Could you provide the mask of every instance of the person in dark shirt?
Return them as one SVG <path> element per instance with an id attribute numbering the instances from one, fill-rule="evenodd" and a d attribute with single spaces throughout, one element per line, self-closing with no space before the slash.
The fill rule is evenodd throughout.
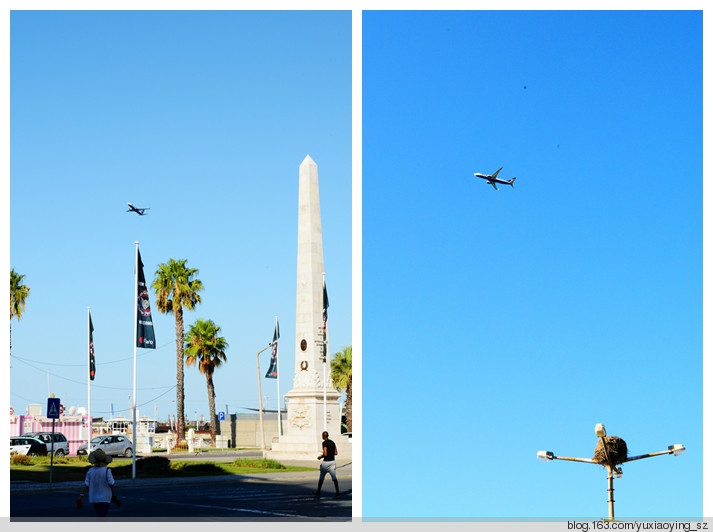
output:
<path id="1" fill-rule="evenodd" d="M 328 473 L 331 477 L 334 484 L 336 493 L 334 498 L 339 500 L 340 496 L 338 482 L 336 474 L 336 464 L 335 457 L 338 453 L 335 443 L 330 439 L 327 431 L 322 432 L 322 454 L 317 457 L 318 459 L 323 461 L 320 465 L 320 475 L 317 490 L 312 494 L 316 497 L 320 497 L 323 481 Z"/>

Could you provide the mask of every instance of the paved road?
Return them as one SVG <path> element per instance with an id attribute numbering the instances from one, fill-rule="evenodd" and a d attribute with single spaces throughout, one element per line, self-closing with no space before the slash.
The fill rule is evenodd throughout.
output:
<path id="1" fill-rule="evenodd" d="M 121 507 L 112 506 L 108 517 L 109 521 L 284 521 L 350 521 L 352 508 L 351 493 L 351 464 L 339 464 L 338 475 L 342 497 L 338 500 L 333 499 L 334 488 L 329 477 L 325 480 L 322 498 L 316 499 L 311 495 L 316 486 L 318 475 L 317 471 L 173 479 L 130 479 L 117 481 L 117 494 L 122 501 Z M 96 519 L 92 507 L 87 504 L 79 511 L 74 503 L 81 488 L 82 482 L 52 484 L 11 483 L 10 498 L 11 521 L 92 521 Z"/>

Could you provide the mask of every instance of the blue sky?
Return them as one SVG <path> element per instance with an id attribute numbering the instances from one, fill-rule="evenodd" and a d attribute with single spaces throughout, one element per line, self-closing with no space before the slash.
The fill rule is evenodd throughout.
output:
<path id="1" fill-rule="evenodd" d="M 158 264 L 178 257 L 197 269 L 205 287 L 200 306 L 184 315 L 186 328 L 198 318 L 214 319 L 228 342 L 227 361 L 214 375 L 217 410 L 244 413 L 258 407 L 255 354 L 271 341 L 277 315 L 280 323 L 280 392 L 290 391 L 294 372 L 298 170 L 307 154 L 318 164 L 326 280 L 330 303 L 330 350 L 334 353 L 351 344 L 351 189 L 351 12 L 156 12 L 16 11 L 11 15 L 10 85 L 11 95 L 10 266 L 24 275 L 31 292 L 23 319 L 12 323 L 12 367 L 10 371 L 10 404 L 20 413 L 31 403 L 44 404 L 52 392 L 66 405 L 87 406 L 87 307 L 91 307 L 98 374 L 92 384 L 92 413 L 97 416 L 129 415 L 133 368 L 134 241 L 139 241 L 147 279 L 152 280 Z M 161 315 L 151 294 L 157 350 L 139 350 L 137 398 L 142 415 L 175 416 L 175 332 L 173 315 Z M 193 367 L 186 369 L 186 417 L 209 415 L 205 378 Z M 262 383 L 265 408 L 277 408 L 275 380 Z M 127 211 L 127 202 L 150 209 L 143 218 Z M 260 361 L 265 373 L 269 362 L 269 350 Z"/>
<path id="2" fill-rule="evenodd" d="M 367 519 L 513 519 L 606 517 L 606 472 L 599 466 L 558 461 L 542 464 L 534 458 L 539 449 L 566 456 L 591 457 L 596 443 L 595 423 L 626 440 L 631 454 L 645 454 L 682 442 L 688 449 L 683 457 L 664 456 L 624 465 L 624 478 L 615 482 L 618 517 L 681 518 L 702 515 L 702 16 L 700 12 L 364 12 L 362 66 L 363 89 L 362 264 L 363 389 L 380 391 L 363 397 L 363 516 Z M 502 186 L 496 191 L 472 173 L 492 173 L 501 166 L 500 178 L 518 177 L 513 188 Z"/>

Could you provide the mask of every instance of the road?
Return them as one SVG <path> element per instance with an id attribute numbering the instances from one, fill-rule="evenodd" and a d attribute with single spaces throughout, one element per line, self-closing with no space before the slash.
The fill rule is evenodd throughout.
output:
<path id="1" fill-rule="evenodd" d="M 342 498 L 333 500 L 334 487 L 329 476 L 325 480 L 321 498 L 317 499 L 312 496 L 318 480 L 317 471 L 172 479 L 130 479 L 117 481 L 116 493 L 122 502 L 120 507 L 111 505 L 108 521 L 341 521 L 351 521 L 351 464 L 344 464 L 337 471 Z M 77 509 L 75 501 L 82 487 L 81 481 L 40 485 L 27 483 L 18 484 L 12 483 L 10 493 L 10 509 L 11 521 L 96 521 L 93 509 L 86 501 L 82 509 Z"/>

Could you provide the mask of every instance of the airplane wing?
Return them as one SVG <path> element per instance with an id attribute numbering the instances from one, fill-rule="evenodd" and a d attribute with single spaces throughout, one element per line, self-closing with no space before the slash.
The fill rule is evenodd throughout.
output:
<path id="1" fill-rule="evenodd" d="M 502 167 L 500 168 L 493 174 L 490 176 L 493 178 L 497 177 L 498 173 L 502 170 Z"/>
<path id="2" fill-rule="evenodd" d="M 489 181 L 489 185 L 490 183 L 497 191 L 498 189 L 495 182 L 493 181 Z"/>

